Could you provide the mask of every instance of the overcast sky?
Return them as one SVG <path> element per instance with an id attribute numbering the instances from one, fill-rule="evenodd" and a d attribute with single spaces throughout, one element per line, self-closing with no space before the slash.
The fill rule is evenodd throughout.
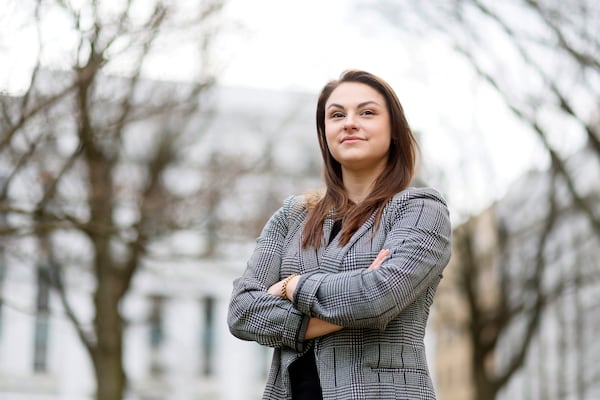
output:
<path id="1" fill-rule="evenodd" d="M 226 12 L 246 24 L 247 32 L 231 45 L 232 55 L 222 77 L 223 83 L 277 89 L 298 89 L 318 91 L 327 80 L 337 77 L 346 68 L 362 68 L 379 75 L 388 81 L 396 90 L 414 130 L 420 133 L 427 168 L 442 172 L 442 189 L 450 194 L 452 203 L 461 209 L 478 209 L 503 194 L 510 183 L 530 167 L 540 165 L 542 157 L 535 157 L 538 146 L 533 136 L 518 124 L 493 92 L 476 78 L 471 68 L 442 42 L 431 38 L 410 38 L 387 24 L 375 14 L 354 9 L 351 1 L 338 0 L 293 2 L 270 0 L 231 0 Z"/>
<path id="2" fill-rule="evenodd" d="M 360 13 L 353 1 L 335 0 L 307 0 L 294 2 L 271 0 L 230 0 L 225 13 L 247 25 L 242 39 L 234 46 L 236 51 L 223 77 L 227 81 L 280 89 L 299 88 L 318 89 L 329 79 L 337 76 L 343 70 L 349 68 L 363 68 L 388 78 L 399 77 L 399 71 L 411 66 L 409 60 L 399 52 L 399 47 L 394 38 L 384 34 L 388 27 L 376 27 L 371 21 L 380 19 L 374 14 Z"/>
<path id="3" fill-rule="evenodd" d="M 502 194 L 511 182 L 528 168 L 541 164 L 534 138 L 519 125 L 489 88 L 478 80 L 469 66 L 441 42 L 430 37 L 410 38 L 374 13 L 357 10 L 352 0 L 326 0 L 281 1 L 275 0 L 229 0 L 225 10 L 227 17 L 240 23 L 242 29 L 232 30 L 222 39 L 219 50 L 223 70 L 219 76 L 221 84 L 280 90 L 299 90 L 317 92 L 328 80 L 336 77 L 347 68 L 362 68 L 381 76 L 393 86 L 403 104 L 411 126 L 419 133 L 427 170 L 438 170 L 438 184 L 458 209 L 471 210 L 481 208 Z M 9 18 L 0 14 L 0 51 L 0 69 L 5 85 L 17 83 L 19 75 L 26 74 L 19 65 L 26 58 L 24 49 L 31 31 L 11 40 L 5 35 L 15 26 L 24 22 L 13 16 Z M 174 53 L 166 55 L 167 62 L 156 67 L 157 75 L 164 77 L 174 73 L 185 73 L 186 60 Z M 15 0 L 0 0 L 4 10 L 18 12 L 21 3 Z M 59 46 L 65 39 L 59 34 L 50 43 Z"/>

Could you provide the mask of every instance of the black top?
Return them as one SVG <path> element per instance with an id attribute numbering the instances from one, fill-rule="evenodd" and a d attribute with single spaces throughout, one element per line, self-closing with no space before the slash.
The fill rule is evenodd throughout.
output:
<path id="1" fill-rule="evenodd" d="M 314 350 L 312 348 L 289 366 L 289 371 L 293 400 L 318 400 L 322 399 L 322 392 L 315 360 Z"/>
<path id="2" fill-rule="evenodd" d="M 318 372 L 315 359 L 314 351 L 312 348 L 290 365 L 289 370 L 293 400 L 318 400 L 322 399 L 322 392 L 319 380 Z M 329 239 L 329 244 L 333 239 L 341 230 L 341 221 L 335 221 Z"/>
<path id="3" fill-rule="evenodd" d="M 341 230 L 342 225 L 341 220 L 336 220 L 333 225 L 331 233 L 329 239 L 329 244 Z"/>

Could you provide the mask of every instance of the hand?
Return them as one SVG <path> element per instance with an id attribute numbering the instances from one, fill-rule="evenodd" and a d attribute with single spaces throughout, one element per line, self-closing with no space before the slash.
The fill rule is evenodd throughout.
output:
<path id="1" fill-rule="evenodd" d="M 382 249 L 378 254 L 377 256 L 373 262 L 368 268 L 368 270 L 372 270 L 379 269 L 379 268 L 385 259 L 389 256 L 391 250 L 387 249 Z"/>
<path id="2" fill-rule="evenodd" d="M 291 301 L 293 299 L 293 295 L 295 291 L 297 284 L 300 278 L 300 275 L 294 274 L 294 275 L 279 281 L 274 284 L 268 289 L 268 293 L 279 297 L 283 297 L 282 294 L 282 287 L 285 280 L 288 279 L 288 282 L 286 288 L 286 295 L 287 295 L 286 299 Z"/>
<path id="3" fill-rule="evenodd" d="M 390 249 L 382 249 L 378 254 L 372 264 L 367 268 L 370 270 L 378 269 L 386 258 L 390 255 Z M 286 289 L 287 295 L 287 299 L 290 300 L 292 299 L 298 282 L 301 276 L 297 275 L 292 278 L 288 283 Z M 268 293 L 276 296 L 281 297 L 282 286 L 284 279 L 277 282 L 268 288 Z"/>
<path id="4" fill-rule="evenodd" d="M 268 293 L 269 293 L 276 296 L 281 296 L 282 286 L 283 280 L 280 280 L 268 288 Z"/>

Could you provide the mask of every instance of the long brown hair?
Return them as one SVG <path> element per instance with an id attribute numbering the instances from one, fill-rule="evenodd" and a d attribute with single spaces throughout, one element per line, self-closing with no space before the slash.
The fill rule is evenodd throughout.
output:
<path id="1" fill-rule="evenodd" d="M 385 204 L 397 193 L 408 187 L 414 176 L 417 148 L 417 143 L 404 114 L 403 108 L 394 91 L 384 80 L 368 72 L 357 70 L 349 70 L 342 73 L 339 79 L 328 82 L 319 95 L 316 112 L 316 121 L 318 138 L 324 164 L 323 172 L 326 189 L 325 193 L 320 199 L 308 202 L 309 212 L 303 232 L 303 247 L 313 246 L 317 249 L 321 244 L 323 237 L 323 223 L 333 210 L 335 213 L 334 218 L 342 220 L 340 243 L 345 245 L 360 226 L 376 211 L 376 224 L 379 223 Z M 346 82 L 364 83 L 374 89 L 384 97 L 390 118 L 391 140 L 386 167 L 378 177 L 370 194 L 360 204 L 354 204 L 349 198 L 343 183 L 341 165 L 333 157 L 327 145 L 325 134 L 325 106 L 332 92 L 341 84 Z"/>

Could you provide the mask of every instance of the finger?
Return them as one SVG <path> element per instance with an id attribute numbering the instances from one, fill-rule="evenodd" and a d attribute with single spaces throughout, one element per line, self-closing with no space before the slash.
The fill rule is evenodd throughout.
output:
<path id="1" fill-rule="evenodd" d="M 375 261 L 380 263 L 387 258 L 390 253 L 390 250 L 388 249 L 382 249 L 378 254 L 375 260 Z"/>
<path id="2" fill-rule="evenodd" d="M 389 254 L 390 253 L 389 249 L 382 249 L 378 254 L 372 264 L 370 265 L 368 269 L 375 269 L 379 268 L 382 263 Z"/>
<path id="3" fill-rule="evenodd" d="M 268 292 L 269 293 L 273 295 L 279 296 L 281 291 L 279 282 L 278 282 L 273 285 L 267 290 Z"/>
<path id="4" fill-rule="evenodd" d="M 390 249 L 383 249 L 378 253 L 378 257 L 386 258 L 390 253 Z"/>

